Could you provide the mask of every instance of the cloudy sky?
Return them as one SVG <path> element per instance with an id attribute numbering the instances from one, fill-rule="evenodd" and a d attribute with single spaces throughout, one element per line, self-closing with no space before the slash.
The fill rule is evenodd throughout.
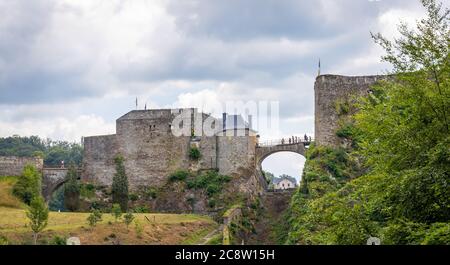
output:
<path id="1" fill-rule="evenodd" d="M 142 109 L 146 102 L 148 108 L 177 107 L 198 107 L 206 111 L 218 104 L 231 100 L 277 100 L 280 105 L 280 135 L 264 134 L 263 138 L 294 135 L 313 134 L 313 86 L 320 57 L 322 68 L 321 72 L 346 75 L 381 74 L 388 66 L 379 62 L 382 52 L 371 40 L 370 31 L 392 36 L 399 21 L 413 22 L 425 13 L 417 0 L 226 0 L 172 0 L 0 0 L 0 137 L 14 135 L 33 135 L 80 142 L 80 136 L 115 133 L 115 119 L 134 108 L 136 96 Z"/>

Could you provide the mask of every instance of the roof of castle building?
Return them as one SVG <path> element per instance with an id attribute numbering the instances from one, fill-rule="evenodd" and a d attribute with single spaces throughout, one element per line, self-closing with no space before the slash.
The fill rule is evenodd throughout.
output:
<path id="1" fill-rule="evenodd" d="M 297 182 L 295 178 L 287 175 L 280 175 L 282 176 L 273 178 L 273 183 L 276 184 L 277 184 L 284 180 L 287 180 L 295 184 L 296 186 L 297 184 Z"/>

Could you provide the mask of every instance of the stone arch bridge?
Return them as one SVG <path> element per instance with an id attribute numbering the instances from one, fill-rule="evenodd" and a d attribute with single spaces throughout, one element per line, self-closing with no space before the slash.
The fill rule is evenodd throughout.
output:
<path id="1" fill-rule="evenodd" d="M 54 192 L 64 184 L 67 180 L 67 176 L 68 168 L 45 168 L 45 166 L 42 170 L 42 194 L 44 198 L 46 201 L 50 201 L 52 196 Z M 79 173 L 82 170 L 78 169 Z"/>
<path id="2" fill-rule="evenodd" d="M 256 147 L 255 158 L 257 174 L 258 174 L 265 191 L 269 191 L 268 190 L 267 184 L 264 177 L 262 173 L 262 165 L 261 165 L 265 158 L 275 153 L 282 152 L 293 152 L 305 156 L 306 150 L 312 142 L 308 141 L 299 140 L 296 142 L 287 142 L 283 140 L 277 140 L 275 141 L 270 141 L 259 143 Z"/>

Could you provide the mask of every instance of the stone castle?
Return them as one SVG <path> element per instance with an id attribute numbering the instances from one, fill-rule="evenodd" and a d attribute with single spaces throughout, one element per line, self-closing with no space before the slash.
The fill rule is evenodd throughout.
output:
<path id="1" fill-rule="evenodd" d="M 204 120 L 212 117 L 193 109 L 154 109 L 150 110 L 133 110 L 116 120 L 116 134 L 111 135 L 84 137 L 83 180 L 101 185 L 111 185 L 115 169 L 114 158 L 119 154 L 125 158 L 125 166 L 131 189 L 141 186 L 160 186 L 165 183 L 169 174 L 181 169 L 188 169 L 197 171 L 206 170 L 218 170 L 220 174 L 227 175 L 241 174 L 243 170 L 250 168 L 254 165 L 255 148 L 257 144 L 257 135 L 249 126 L 250 122 L 245 122 L 241 116 L 223 114 L 223 119 L 214 119 L 216 128 L 214 136 L 175 136 L 172 132 L 173 127 L 178 125 L 172 124 L 176 116 L 185 111 L 192 113 L 181 121 L 193 126 L 199 117 Z M 189 152 L 192 147 L 199 148 L 201 156 L 198 160 L 189 159 Z M 238 137 L 237 130 L 244 133 Z"/>
<path id="2" fill-rule="evenodd" d="M 288 145 L 262 146 L 258 143 L 258 135 L 250 128 L 251 120 L 244 121 L 240 116 L 224 114 L 223 119 L 217 119 L 217 133 L 213 136 L 205 136 L 197 137 L 187 136 L 175 137 L 171 131 L 173 118 L 183 110 L 159 109 L 155 110 L 133 110 L 116 120 L 116 134 L 112 135 L 84 137 L 83 180 L 104 185 L 111 185 L 115 170 L 114 157 L 120 153 L 125 159 L 125 165 L 131 188 L 148 185 L 160 186 L 164 184 L 169 174 L 179 169 L 206 170 L 213 169 L 218 170 L 220 174 L 241 176 L 247 178 L 251 177 L 243 175 L 258 175 L 261 170 L 260 164 L 265 157 L 275 152 L 290 151 L 305 155 L 305 143 Z M 370 87 L 385 76 L 358 76 L 354 77 L 333 75 L 322 75 L 317 77 L 314 88 L 315 92 L 315 144 L 332 146 L 338 144 L 338 139 L 336 135 L 338 116 L 336 112 L 335 102 L 340 99 L 348 99 L 353 96 L 364 95 L 370 92 Z M 200 149 L 201 157 L 199 161 L 191 161 L 188 155 L 190 147 L 194 145 Z M 223 131 L 245 130 L 248 132 L 243 136 L 223 136 Z M 202 113 L 198 113 L 196 109 L 192 109 L 191 122 L 199 115 L 204 119 L 209 115 Z M 253 176 L 253 185 L 264 185 L 258 176 Z"/>
<path id="3" fill-rule="evenodd" d="M 229 175 L 237 179 L 235 187 L 237 192 L 256 194 L 263 192 L 267 187 L 261 172 L 261 163 L 269 155 L 277 152 L 286 151 L 294 152 L 304 155 L 309 143 L 304 142 L 263 145 L 258 142 L 259 137 L 251 128 L 251 116 L 245 121 L 241 116 L 224 114 L 221 119 L 215 119 L 215 133 L 211 136 L 174 136 L 172 132 L 174 118 L 183 110 L 155 109 L 151 110 L 134 110 L 116 120 L 116 134 L 85 137 L 83 141 L 84 147 L 84 156 L 81 171 L 82 181 L 99 185 L 110 186 L 115 172 L 114 157 L 120 154 L 125 158 L 125 166 L 131 190 L 144 186 L 163 186 L 171 172 L 181 169 L 197 171 L 208 170 L 218 170 L 220 174 Z M 370 87 L 378 81 L 386 78 L 386 76 L 355 76 L 321 75 L 316 78 L 315 87 L 315 144 L 320 145 L 335 146 L 340 143 L 336 133 L 339 117 L 335 103 L 339 100 L 347 100 L 356 95 L 365 95 L 370 92 Z M 25 162 L 35 164 L 43 171 L 44 194 L 48 199 L 54 190 L 64 183 L 66 170 L 60 169 L 45 169 L 41 160 L 20 158 L 0 157 L 0 175 L 20 175 Z M 189 109 L 192 115 L 182 120 L 188 123 L 199 118 L 204 120 L 212 117 L 208 114 L 200 113 L 195 109 Z M 198 161 L 189 158 L 190 147 L 197 147 L 202 155 Z"/>

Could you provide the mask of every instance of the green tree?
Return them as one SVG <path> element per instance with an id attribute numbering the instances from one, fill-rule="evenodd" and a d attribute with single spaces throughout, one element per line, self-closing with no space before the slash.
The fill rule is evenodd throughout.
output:
<path id="1" fill-rule="evenodd" d="M 47 226 L 48 222 L 48 217 L 49 211 L 46 204 L 44 200 L 41 196 L 37 196 L 32 199 L 32 200 L 28 209 L 27 214 L 26 214 L 29 219 L 30 223 L 29 223 L 32 231 L 33 233 L 33 241 L 35 245 L 36 245 L 39 233 Z"/>
<path id="2" fill-rule="evenodd" d="M 393 78 L 374 87 L 374 92 L 360 104 L 360 110 L 356 116 L 356 125 L 363 134 L 360 145 L 360 153 L 365 157 L 370 168 L 377 174 L 398 176 L 398 183 L 394 186 L 396 190 L 392 192 L 393 212 L 416 221 L 425 222 L 448 221 L 450 217 L 450 190 L 448 186 L 450 167 L 450 135 L 449 131 L 450 103 L 450 61 L 449 52 L 450 42 L 450 9 L 443 9 L 442 5 L 433 0 L 421 0 L 428 13 L 426 18 L 418 21 L 415 29 L 411 29 L 400 23 L 399 30 L 401 37 L 392 42 L 385 38 L 380 34 L 373 35 L 375 41 L 385 49 L 386 53 L 383 59 L 393 65 Z"/>
<path id="3" fill-rule="evenodd" d="M 128 213 L 124 215 L 124 221 L 126 225 L 127 229 L 127 231 L 130 224 L 131 224 L 135 217 L 134 216 L 131 212 L 128 212 Z"/>
<path id="4" fill-rule="evenodd" d="M 67 181 L 64 187 L 64 202 L 65 208 L 69 210 L 70 211 L 74 211 L 78 210 L 80 203 L 80 185 L 78 181 L 78 174 L 77 169 L 76 169 L 74 164 L 71 164 L 68 171 L 67 176 Z"/>
<path id="5" fill-rule="evenodd" d="M 92 227 L 96 226 L 96 224 L 102 220 L 102 214 L 99 210 L 94 209 L 91 213 L 87 218 L 87 220 L 88 224 Z"/>
<path id="6" fill-rule="evenodd" d="M 124 157 L 120 156 L 115 157 L 116 173 L 113 178 L 112 189 L 112 199 L 113 203 L 116 203 L 120 205 L 122 212 L 126 212 L 128 208 L 128 202 L 129 198 L 128 189 L 128 181 L 124 165 Z"/>
<path id="7" fill-rule="evenodd" d="M 23 172 L 16 183 L 13 188 L 13 194 L 22 199 L 25 203 L 29 205 L 34 198 L 40 196 L 41 192 L 41 175 L 37 169 L 32 165 L 26 165 L 23 170 Z"/>
<path id="8" fill-rule="evenodd" d="M 116 223 L 118 220 L 122 215 L 122 212 L 121 208 L 119 204 L 113 204 L 111 211 L 111 214 L 114 216 Z"/>

